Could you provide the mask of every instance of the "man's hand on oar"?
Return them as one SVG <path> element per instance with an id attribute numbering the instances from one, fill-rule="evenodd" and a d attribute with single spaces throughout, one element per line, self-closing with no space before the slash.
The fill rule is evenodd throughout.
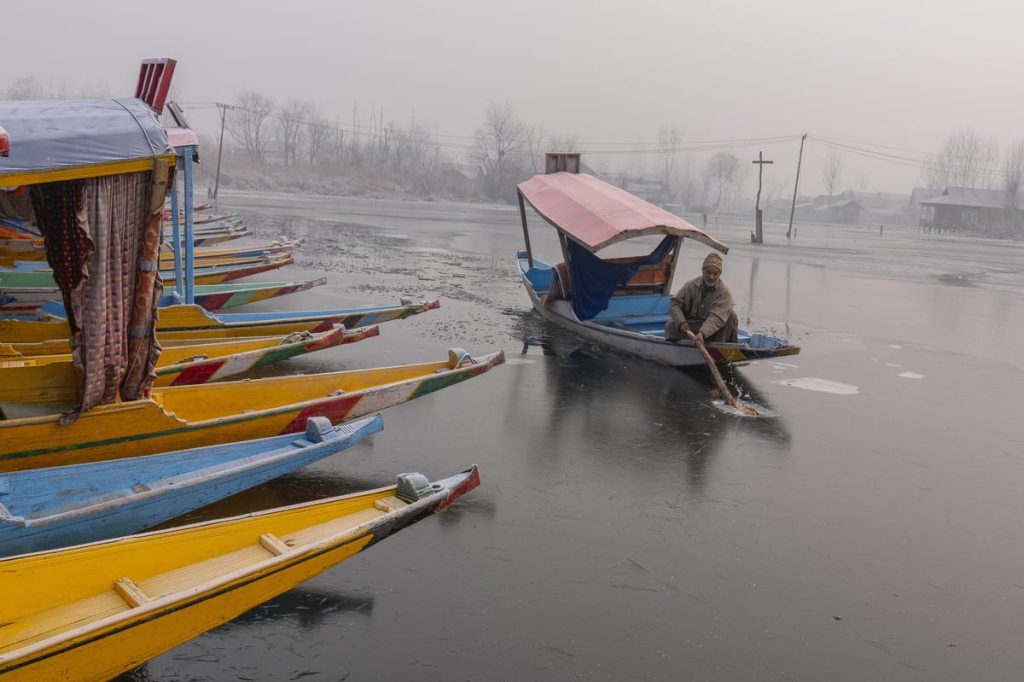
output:
<path id="1" fill-rule="evenodd" d="M 729 405 L 743 413 L 754 416 L 759 414 L 753 407 L 742 403 L 731 393 L 718 370 L 714 361 L 704 344 L 704 339 L 701 333 L 694 334 L 688 328 L 683 330 L 702 354 L 706 362 L 717 387 L 717 390 L 721 396 Z"/>

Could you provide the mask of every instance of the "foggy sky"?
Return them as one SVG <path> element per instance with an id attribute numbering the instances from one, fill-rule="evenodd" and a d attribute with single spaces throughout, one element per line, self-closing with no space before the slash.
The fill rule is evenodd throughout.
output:
<path id="1" fill-rule="evenodd" d="M 50 88 L 101 85 L 114 94 L 131 95 L 141 58 L 168 55 L 178 60 L 174 92 L 184 103 L 231 101 L 241 89 L 257 89 L 281 101 L 291 98 L 320 101 L 330 119 L 350 123 L 356 101 L 365 123 L 371 103 L 401 126 L 412 120 L 449 137 L 441 139 L 452 145 L 467 144 L 489 101 L 509 100 L 524 122 L 543 125 L 549 134 L 576 134 L 582 142 L 655 143 L 659 127 L 673 124 L 685 132 L 685 141 L 772 137 L 802 132 L 931 152 L 956 128 L 972 127 L 1004 144 L 1023 135 L 1024 90 L 1018 81 L 1024 65 L 1024 6 L 1018 3 L 890 2 L 839 0 L 831 2 L 684 2 L 680 1 L 436 0 L 429 2 L 181 1 L 168 5 L 105 0 L 41 2 L 4 3 L 4 62 L 0 90 L 20 76 L 32 76 Z M 866 175 L 869 189 L 906 192 L 919 181 L 920 169 L 845 153 L 844 190 Z M 777 164 L 766 171 L 780 182 L 794 174 L 798 142 L 762 147 Z M 801 180 L 802 193 L 819 191 L 825 149 L 809 143 Z M 589 160 L 629 167 L 629 156 Z M 735 150 L 744 163 L 758 154 L 755 147 Z M 197 127 L 208 127 L 212 118 L 196 109 Z"/>

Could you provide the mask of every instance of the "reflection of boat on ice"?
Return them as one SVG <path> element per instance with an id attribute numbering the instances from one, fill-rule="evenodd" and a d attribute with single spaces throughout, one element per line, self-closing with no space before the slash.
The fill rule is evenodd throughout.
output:
<path id="1" fill-rule="evenodd" d="M 0 518 L 0 556 L 40 551 L 133 534 L 348 449 L 383 427 L 380 414 L 334 427 L 325 417 L 314 417 L 306 422 L 305 432 L 133 458 L 129 467 L 116 460 L 6 473 L 1 479 L 6 490 L 1 499 L 7 516 Z"/>
<path id="2" fill-rule="evenodd" d="M 481 481 L 475 466 L 455 476 L 432 483 L 420 474 L 400 474 L 395 486 L 362 493 L 42 553 L 22 555 L 0 561 L 0 570 L 19 586 L 6 592 L 0 608 L 0 676 L 5 680 L 107 680 L 242 613 L 370 547 L 392 534 L 447 508 Z"/>
<path id="3" fill-rule="evenodd" d="M 664 340 L 673 276 L 684 238 L 693 239 L 725 253 L 728 248 L 687 222 L 620 189 L 588 175 L 562 171 L 533 177 L 517 186 L 527 249 L 516 254 L 518 271 L 535 309 L 547 320 L 567 328 L 588 339 L 637 356 L 674 366 L 704 365 L 704 358 L 690 341 L 674 343 Z M 737 343 L 708 342 L 706 346 L 717 363 L 740 363 L 797 354 L 800 349 L 779 337 L 740 330 Z M 566 265 L 552 266 L 533 257 L 526 225 L 525 203 L 529 203 L 557 231 Z M 601 259 L 594 254 L 608 246 L 631 238 L 664 234 L 662 242 L 650 255 L 638 257 Z"/>

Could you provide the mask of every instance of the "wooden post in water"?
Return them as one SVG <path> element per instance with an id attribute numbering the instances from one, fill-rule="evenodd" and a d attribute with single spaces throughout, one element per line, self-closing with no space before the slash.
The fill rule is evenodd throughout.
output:
<path id="1" fill-rule="evenodd" d="M 786 233 L 787 239 L 791 238 L 793 231 L 793 222 L 795 210 L 795 203 L 797 198 L 798 186 L 802 161 L 802 153 L 807 135 L 806 132 L 801 138 L 800 148 L 798 158 L 798 164 L 791 207 L 791 211 L 788 228 Z"/>
<path id="2" fill-rule="evenodd" d="M 759 158 L 751 163 L 759 165 L 759 181 L 756 201 L 755 214 L 755 232 L 751 236 L 751 243 L 763 244 L 762 212 L 759 205 L 762 186 L 763 166 L 767 164 L 773 164 L 773 160 L 763 160 L 763 152 L 759 152 Z"/>

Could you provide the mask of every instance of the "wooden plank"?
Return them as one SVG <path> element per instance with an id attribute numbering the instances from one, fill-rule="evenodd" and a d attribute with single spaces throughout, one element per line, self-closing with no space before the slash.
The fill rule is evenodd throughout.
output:
<path id="1" fill-rule="evenodd" d="M 374 503 L 374 507 L 378 510 L 387 513 L 400 509 L 408 505 L 406 503 L 395 496 L 391 496 L 379 499 Z"/>
<path id="2" fill-rule="evenodd" d="M 279 556 L 284 554 L 292 549 L 282 540 L 269 532 L 260 536 L 260 544 L 268 551 L 276 556 Z"/>
<path id="3" fill-rule="evenodd" d="M 114 590 L 128 605 L 134 608 L 141 606 L 150 601 L 150 598 L 134 581 L 127 577 L 121 577 L 114 582 Z"/>

